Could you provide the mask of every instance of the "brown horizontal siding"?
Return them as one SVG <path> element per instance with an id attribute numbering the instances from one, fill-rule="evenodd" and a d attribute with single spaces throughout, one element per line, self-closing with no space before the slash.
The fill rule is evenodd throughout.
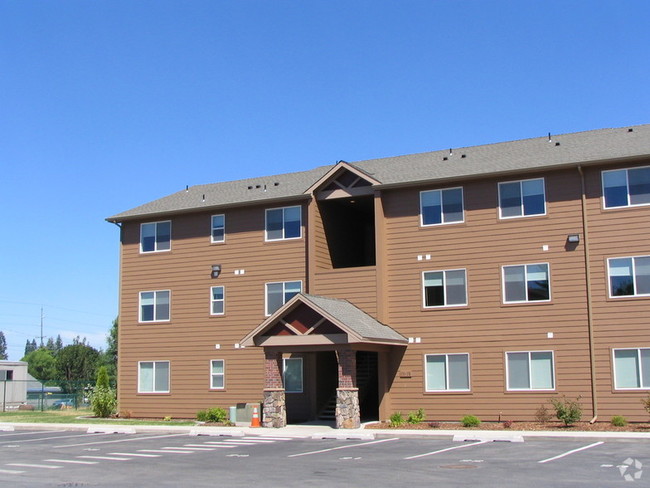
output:
<path id="1" fill-rule="evenodd" d="M 373 317 L 376 316 L 377 308 L 376 297 L 376 269 L 373 267 L 364 267 L 360 268 L 353 268 L 339 269 L 327 271 L 318 271 L 316 274 L 316 281 L 313 285 L 313 293 L 317 295 L 329 296 L 329 297 L 345 299 L 360 308 Z"/>

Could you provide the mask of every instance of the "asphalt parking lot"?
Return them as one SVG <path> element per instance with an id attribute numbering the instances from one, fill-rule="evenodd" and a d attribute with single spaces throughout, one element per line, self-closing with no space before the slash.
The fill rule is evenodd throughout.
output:
<path id="1" fill-rule="evenodd" d="M 448 439 L 425 439 L 394 436 L 359 439 L 315 439 L 305 436 L 244 435 L 240 436 L 193 436 L 186 433 L 88 434 L 83 432 L 19 430 L 0 433 L 0 487 L 167 487 L 262 486 L 266 487 L 343 486 L 482 486 L 489 487 L 518 486 L 536 487 L 591 486 L 650 486 L 650 440 L 589 439 L 534 439 L 523 442 L 455 441 Z"/>

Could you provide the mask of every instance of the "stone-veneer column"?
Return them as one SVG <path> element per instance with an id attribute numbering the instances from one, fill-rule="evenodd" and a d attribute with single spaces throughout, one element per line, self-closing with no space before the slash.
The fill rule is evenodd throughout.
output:
<path id="1" fill-rule="evenodd" d="M 286 426 L 286 415 L 285 392 L 282 379 L 282 353 L 278 352 L 265 350 L 265 382 L 263 406 L 263 416 L 262 423 L 263 427 L 269 427 L 280 428 Z"/>
<path id="2" fill-rule="evenodd" d="M 343 428 L 352 429 L 360 427 L 360 413 L 358 389 L 356 383 L 356 351 L 352 350 L 341 350 L 337 351 L 338 365 L 338 382 L 336 412 L 336 428 Z"/>

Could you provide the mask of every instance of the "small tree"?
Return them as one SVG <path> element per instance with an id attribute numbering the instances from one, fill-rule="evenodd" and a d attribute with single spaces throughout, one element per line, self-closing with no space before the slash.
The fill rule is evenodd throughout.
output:
<path id="1" fill-rule="evenodd" d="M 563 395 L 562 400 L 555 398 L 550 400 L 556 411 L 556 416 L 559 420 L 563 421 L 566 426 L 569 426 L 580 420 L 582 413 L 580 402 L 580 395 L 575 401 L 569 400 Z"/>
<path id="2" fill-rule="evenodd" d="M 96 384 L 90 396 L 91 407 L 96 417 L 106 418 L 113 414 L 116 409 L 117 402 L 116 399 L 115 391 L 110 387 L 108 373 L 105 365 L 98 368 Z"/>
<path id="3" fill-rule="evenodd" d="M 0 360 L 7 360 L 8 358 L 6 348 L 7 350 L 7 345 L 5 337 L 3 332 L 1 330 L 0 332 Z"/>
<path id="4" fill-rule="evenodd" d="M 28 373 L 35 378 L 41 381 L 52 380 L 56 375 L 56 362 L 50 351 L 43 348 L 31 352 L 24 356 L 22 360 L 28 363 Z"/>
<path id="5" fill-rule="evenodd" d="M 645 410 L 650 414 L 650 394 L 647 394 L 649 395 L 645 398 L 641 400 L 642 403 Z"/>

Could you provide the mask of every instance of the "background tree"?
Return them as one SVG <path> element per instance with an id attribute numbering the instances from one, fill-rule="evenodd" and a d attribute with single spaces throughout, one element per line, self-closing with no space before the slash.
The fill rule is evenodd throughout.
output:
<path id="1" fill-rule="evenodd" d="M 26 356 L 31 352 L 35 351 L 38 349 L 37 344 L 35 338 L 31 341 L 28 339 L 26 342 L 24 353 L 24 356 Z"/>
<path id="2" fill-rule="evenodd" d="M 107 346 L 106 350 L 102 353 L 102 365 L 106 366 L 107 372 L 109 376 L 111 384 L 115 385 L 117 377 L 117 369 L 118 347 L 117 339 L 119 318 L 116 318 L 113 322 L 108 334 L 106 338 Z"/>
<path id="3" fill-rule="evenodd" d="M 5 337 L 3 332 L 1 330 L 0 333 L 0 360 L 7 360 L 8 358 L 6 350 L 7 346 Z"/>
<path id="4" fill-rule="evenodd" d="M 43 381 L 54 379 L 57 373 L 56 368 L 55 360 L 51 352 L 44 348 L 40 348 L 25 355 L 21 360 L 28 363 L 28 373 L 38 380 Z"/>
<path id="5" fill-rule="evenodd" d="M 61 379 L 69 381 L 88 380 L 94 378 L 100 355 L 98 351 L 91 346 L 81 343 L 77 343 L 65 347 L 59 352 L 56 358 L 56 364 L 57 376 Z"/>

